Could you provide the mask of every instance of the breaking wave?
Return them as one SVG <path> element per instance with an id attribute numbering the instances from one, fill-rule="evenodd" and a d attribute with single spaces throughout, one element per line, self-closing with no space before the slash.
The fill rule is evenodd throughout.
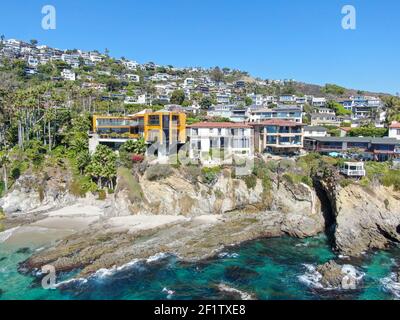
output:
<path id="1" fill-rule="evenodd" d="M 395 298 L 399 300 L 400 298 L 400 283 L 398 282 L 397 275 L 394 273 L 393 273 L 388 277 L 386 277 L 380 280 L 381 283 L 384 291 L 389 293 L 393 295 Z"/>

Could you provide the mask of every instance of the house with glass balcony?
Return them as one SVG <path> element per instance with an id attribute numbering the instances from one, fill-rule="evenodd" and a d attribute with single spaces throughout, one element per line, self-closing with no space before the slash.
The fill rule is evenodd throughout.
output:
<path id="1" fill-rule="evenodd" d="M 254 154 L 253 127 L 245 123 L 217 122 L 202 122 L 188 126 L 187 133 L 189 140 L 189 157 L 193 160 L 197 160 L 206 165 L 211 164 L 219 164 L 232 162 L 232 156 L 252 157 Z"/>
<path id="2" fill-rule="evenodd" d="M 304 125 L 293 121 L 283 120 L 268 120 L 258 123 L 251 123 L 251 125 L 254 129 L 254 135 L 255 151 L 262 153 L 267 152 L 277 154 L 292 154 L 300 152 L 303 147 L 304 131 Z"/>
<path id="3" fill-rule="evenodd" d="M 249 111 L 249 119 L 248 117 L 249 122 L 254 123 L 261 122 L 267 120 L 273 119 L 288 120 L 293 121 L 297 123 L 302 123 L 302 108 L 297 106 L 282 106 L 282 105 L 275 108 L 268 108 L 254 109 Z"/>
<path id="4" fill-rule="evenodd" d="M 151 110 L 144 110 L 134 115 L 124 116 L 113 116 L 93 115 L 92 131 L 90 135 L 89 147 L 91 154 L 95 151 L 98 144 L 103 144 L 108 146 L 114 150 L 118 150 L 127 140 L 137 140 L 143 138 L 151 152 L 156 155 L 167 155 L 179 149 L 186 141 L 186 114 L 182 112 L 176 112 L 163 110 L 155 112 Z"/>
<path id="5" fill-rule="evenodd" d="M 392 138 L 357 137 L 307 137 L 304 142 L 304 146 L 307 151 L 314 152 L 318 152 L 324 154 L 338 153 L 339 154 L 351 154 L 363 158 L 378 161 L 387 161 L 400 158 L 400 141 L 396 139 Z"/>

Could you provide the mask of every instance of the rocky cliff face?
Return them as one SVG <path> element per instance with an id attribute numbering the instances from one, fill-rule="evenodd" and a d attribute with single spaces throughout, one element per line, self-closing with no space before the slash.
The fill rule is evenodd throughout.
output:
<path id="1" fill-rule="evenodd" d="M 338 182 L 338 176 L 334 176 L 322 180 L 321 185 L 329 198 L 336 224 L 334 235 L 336 247 L 343 255 L 356 256 L 370 249 L 382 249 L 395 242 L 400 242 L 400 193 L 378 184 L 373 186 L 366 187 L 358 184 L 352 184 L 342 188 Z"/>
<path id="2" fill-rule="evenodd" d="M 225 169 L 219 176 L 218 180 L 212 185 L 187 180 L 184 174 L 177 171 L 168 178 L 158 181 L 148 181 L 145 176 L 140 177 L 139 181 L 142 192 L 142 197 L 133 201 L 129 190 L 125 188 L 120 189 L 115 195 L 107 211 L 109 216 L 121 216 L 133 214 L 150 215 L 179 215 L 190 217 L 205 215 L 225 214 L 234 211 L 262 212 L 271 211 L 281 212 L 281 221 L 282 231 L 292 236 L 303 237 L 315 235 L 324 230 L 325 222 L 321 210 L 321 204 L 314 189 L 304 184 L 291 184 L 287 182 L 279 183 L 279 189 L 277 183 L 273 182 L 270 190 L 264 190 L 262 181 L 258 180 L 253 188 L 249 188 L 243 179 L 232 179 L 230 169 Z"/>
<path id="3" fill-rule="evenodd" d="M 68 187 L 71 177 L 65 170 L 50 168 L 45 171 L 39 173 L 30 171 L 25 174 L 18 179 L 10 192 L 0 199 L 0 206 L 6 214 L 10 215 L 13 214 L 26 213 L 39 208 L 44 207 L 50 208 L 65 205 L 72 202 L 74 198 L 69 192 Z"/>

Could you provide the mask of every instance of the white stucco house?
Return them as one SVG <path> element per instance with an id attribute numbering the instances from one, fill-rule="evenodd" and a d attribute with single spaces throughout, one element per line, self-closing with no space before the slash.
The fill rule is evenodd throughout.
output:
<path id="1" fill-rule="evenodd" d="M 400 122 L 394 121 L 389 127 L 389 138 L 395 138 L 399 140 L 400 140 Z"/>
<path id="2" fill-rule="evenodd" d="M 252 157 L 254 154 L 254 139 L 253 128 L 249 125 L 245 123 L 215 122 L 202 122 L 188 126 L 188 135 L 190 142 L 189 153 L 189 157 L 194 160 L 198 160 L 205 165 L 219 164 L 232 162 L 232 157 L 235 156 Z"/>

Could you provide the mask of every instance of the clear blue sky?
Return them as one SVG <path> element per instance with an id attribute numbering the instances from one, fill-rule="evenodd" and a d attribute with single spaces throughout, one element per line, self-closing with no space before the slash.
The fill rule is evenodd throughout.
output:
<path id="1" fill-rule="evenodd" d="M 160 64 L 171 64 L 177 66 L 231 67 L 245 70 L 258 77 L 279 79 L 288 78 L 319 84 L 335 83 L 352 88 L 394 93 L 400 91 L 400 41 L 400 1 L 394 0 L 198 0 L 117 0 L 110 1 L 80 0 L 14 0 L 2 1 L 0 15 L 0 33 L 7 37 L 25 40 L 38 39 L 40 43 L 64 49 L 75 48 L 88 50 L 95 49 L 102 51 L 107 47 L 115 58 L 123 56 L 142 62 L 153 61 Z M 47 4 L 53 4 L 57 10 L 57 30 L 45 31 L 41 28 L 41 7 Z M 341 26 L 341 8 L 347 4 L 353 4 L 357 10 L 357 27 L 355 31 L 343 30 Z"/>

